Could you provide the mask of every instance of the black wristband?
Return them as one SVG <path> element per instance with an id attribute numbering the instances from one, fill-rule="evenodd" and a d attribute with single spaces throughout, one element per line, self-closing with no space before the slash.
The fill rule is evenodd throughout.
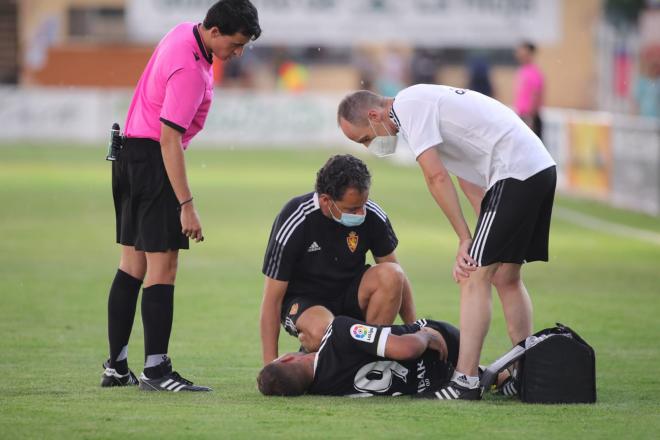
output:
<path id="1" fill-rule="evenodd" d="M 186 200 L 183 202 L 181 202 L 179 206 L 182 207 L 186 204 L 191 202 L 193 201 L 193 197 L 189 198 L 191 199 Z"/>

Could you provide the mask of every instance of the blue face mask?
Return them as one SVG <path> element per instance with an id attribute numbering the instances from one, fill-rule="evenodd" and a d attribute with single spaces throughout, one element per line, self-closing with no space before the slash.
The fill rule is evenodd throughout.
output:
<path id="1" fill-rule="evenodd" d="M 334 201 L 332 201 L 333 205 L 341 212 L 341 218 L 336 218 L 330 209 L 330 213 L 333 219 L 339 223 L 347 227 L 356 227 L 362 224 L 366 217 L 366 213 L 361 215 L 357 214 L 353 214 L 342 212 L 337 206 Z"/>

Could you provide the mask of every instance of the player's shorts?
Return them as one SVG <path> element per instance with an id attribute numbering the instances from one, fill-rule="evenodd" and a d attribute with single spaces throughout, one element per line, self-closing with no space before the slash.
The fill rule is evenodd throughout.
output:
<path id="1" fill-rule="evenodd" d="M 310 296 L 299 295 L 295 296 L 285 296 L 282 306 L 281 322 L 285 330 L 294 337 L 298 337 L 298 330 L 296 326 L 297 321 L 304 311 L 314 306 L 322 306 L 329 310 L 335 316 L 341 315 L 364 321 L 365 317 L 359 305 L 358 296 L 359 285 L 365 272 L 370 268 L 370 265 L 365 265 L 360 272 L 351 282 L 345 291 L 339 294 L 336 298 L 328 299 L 321 299 Z"/>
<path id="2" fill-rule="evenodd" d="M 160 144 L 154 140 L 139 138 L 127 138 L 118 160 L 112 163 L 112 187 L 116 217 L 116 241 L 122 245 L 131 246 L 138 250 L 149 252 L 163 252 L 168 250 L 189 249 L 189 238 L 183 234 L 180 219 L 180 206 L 167 176 L 162 157 Z"/>
<path id="3" fill-rule="evenodd" d="M 548 261 L 548 248 L 550 224 L 556 183 L 556 167 L 552 166 L 522 181 L 511 178 L 500 180 L 488 190 L 481 204 L 481 209 L 469 255 L 482 267 L 495 263 L 514 263 L 521 264 L 534 261 Z"/>

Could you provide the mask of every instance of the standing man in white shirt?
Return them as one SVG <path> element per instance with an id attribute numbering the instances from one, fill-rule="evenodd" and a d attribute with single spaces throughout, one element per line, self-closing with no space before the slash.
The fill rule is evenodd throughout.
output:
<path id="1" fill-rule="evenodd" d="M 555 163 L 540 140 L 512 110 L 495 100 L 473 91 L 438 85 L 418 84 L 402 90 L 392 99 L 366 91 L 358 91 L 345 97 L 338 107 L 338 124 L 348 138 L 363 145 L 379 157 L 393 154 L 397 144 L 397 133 L 402 135 L 414 153 L 432 195 L 449 220 L 459 239 L 453 277 L 460 286 L 461 297 L 459 358 L 452 379 L 434 394 L 441 399 L 477 400 L 481 398 L 478 374 L 479 357 L 490 323 L 492 310 L 491 284 L 495 285 L 499 294 L 512 343 L 517 343 L 532 334 L 532 304 L 521 277 L 521 265 L 526 262 L 548 260 L 548 239 L 556 179 Z M 456 176 L 461 187 L 479 216 L 473 236 L 464 218 L 450 173 Z"/>

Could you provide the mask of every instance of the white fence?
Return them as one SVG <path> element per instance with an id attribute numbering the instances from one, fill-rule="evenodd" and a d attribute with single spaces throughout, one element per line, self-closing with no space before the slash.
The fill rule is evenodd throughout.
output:
<path id="1" fill-rule="evenodd" d="M 545 126 L 544 141 L 558 164 L 560 190 L 605 201 L 615 205 L 660 216 L 660 121 L 602 112 L 587 112 L 548 108 L 544 113 Z M 357 145 L 344 138 L 336 124 L 336 107 L 342 95 L 231 92 L 218 89 L 205 129 L 194 140 L 194 146 L 231 147 L 287 147 L 302 148 L 321 147 L 346 149 Z M 118 121 L 122 126 L 132 90 L 103 91 L 92 89 L 0 88 L 0 142 L 31 140 L 86 143 L 104 148 L 112 122 Z M 408 152 L 404 150 L 394 158 L 402 163 L 414 162 Z"/>
<path id="2" fill-rule="evenodd" d="M 337 128 L 336 119 L 336 107 L 342 95 L 317 94 L 255 93 L 217 89 L 212 107 L 204 129 L 194 140 L 194 145 L 213 146 L 255 146 L 262 147 L 315 146 L 348 146 L 348 142 Z M 51 88 L 31 88 L 21 89 L 6 87 L 0 89 L 0 141 L 28 140 L 69 141 L 101 144 L 107 140 L 112 123 L 116 121 L 123 127 L 132 92 L 128 89 L 114 90 Z"/>
<path id="3" fill-rule="evenodd" d="M 544 113 L 544 142 L 558 164 L 558 186 L 563 191 L 604 201 L 619 207 L 643 212 L 654 215 L 660 215 L 660 120 L 600 112 L 590 112 L 553 109 L 547 109 Z"/>

